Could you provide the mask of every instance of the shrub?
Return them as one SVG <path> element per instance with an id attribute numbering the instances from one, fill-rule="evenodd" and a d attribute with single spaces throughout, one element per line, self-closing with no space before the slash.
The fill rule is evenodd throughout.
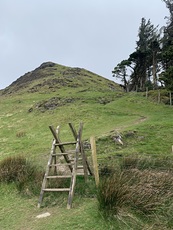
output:
<path id="1" fill-rule="evenodd" d="M 4 182 L 9 183 L 14 182 L 16 185 L 17 189 L 21 192 L 21 191 L 25 191 L 28 193 L 34 193 L 39 189 L 40 191 L 43 174 L 42 171 L 39 171 L 36 166 L 32 164 L 32 163 L 22 156 L 16 156 L 14 157 L 9 157 L 0 162 L 0 182 Z"/>
<path id="2" fill-rule="evenodd" d="M 101 178 L 100 184 L 98 190 L 98 194 L 97 196 L 99 204 L 99 208 L 107 215 L 113 214 L 114 215 L 118 214 L 119 210 L 122 208 L 128 208 L 137 212 L 147 215 L 158 212 L 158 210 L 163 210 L 162 215 L 169 209 L 171 204 L 173 200 L 173 174 L 171 171 L 151 170 L 140 170 L 136 168 L 130 168 L 128 169 L 123 169 L 119 172 L 116 172 L 108 177 Z"/>
<path id="3" fill-rule="evenodd" d="M 121 164 L 121 168 L 124 169 L 136 168 L 138 166 L 139 160 L 137 157 L 130 156 L 128 157 L 124 157 Z"/>
<path id="4" fill-rule="evenodd" d="M 126 202 L 130 207 L 135 209 L 136 210 L 146 214 L 151 214 L 151 213 L 156 211 L 161 207 L 163 208 L 166 203 L 172 198 L 173 198 L 173 177 L 172 172 L 167 171 L 147 170 L 141 171 L 137 169 L 135 170 L 130 170 L 126 173 L 128 173 L 132 176 L 129 177 L 131 177 L 128 183 L 129 191 L 129 195 L 128 193 L 129 198 Z"/>
<path id="5" fill-rule="evenodd" d="M 98 190 L 97 197 L 99 204 L 99 209 L 102 211 L 104 211 L 104 214 L 109 215 L 114 214 L 114 215 L 118 213 L 119 207 L 120 209 L 123 205 L 126 199 L 126 197 L 128 193 L 126 184 L 124 180 L 125 180 L 123 173 L 119 172 L 118 172 L 102 178 L 99 185 Z"/>
<path id="6" fill-rule="evenodd" d="M 16 133 L 16 137 L 20 138 L 26 136 L 26 132 L 24 131 L 18 131 L 20 132 Z"/>

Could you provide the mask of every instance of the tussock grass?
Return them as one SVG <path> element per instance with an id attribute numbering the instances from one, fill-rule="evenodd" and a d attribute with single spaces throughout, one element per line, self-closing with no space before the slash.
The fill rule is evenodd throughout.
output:
<path id="1" fill-rule="evenodd" d="M 104 214 L 106 214 L 106 216 L 112 214 L 116 215 L 118 213 L 118 209 L 120 209 L 124 203 L 126 198 L 126 194 L 127 192 L 125 188 L 124 190 L 123 174 L 119 173 L 115 173 L 117 174 L 112 174 L 111 176 L 107 176 L 102 179 L 99 185 L 97 198 L 99 202 L 99 209 L 104 211 Z"/>
<path id="2" fill-rule="evenodd" d="M 26 132 L 24 131 L 20 131 L 16 133 L 16 137 L 21 138 L 26 136 Z"/>
<path id="3" fill-rule="evenodd" d="M 40 192 L 40 188 L 43 175 L 43 172 L 41 171 L 34 165 L 24 157 L 22 156 L 13 156 L 15 157 L 10 157 L 6 158 L 0 162 L 0 182 L 3 183 L 12 183 L 12 182 L 16 184 L 16 188 L 21 192 L 23 192 L 27 194 L 36 193 L 37 195 L 39 190 Z"/>
<path id="4" fill-rule="evenodd" d="M 146 157 L 143 164 L 142 163 L 142 159 L 138 159 L 127 157 L 123 163 L 123 167 L 119 167 L 118 169 L 114 169 L 114 172 L 112 166 L 109 170 L 110 174 L 105 174 L 105 176 L 102 176 L 98 190 L 97 198 L 99 203 L 99 208 L 103 213 L 104 217 L 109 217 L 113 216 L 120 219 L 121 214 L 125 209 L 127 213 L 131 213 L 135 212 L 135 215 L 139 215 L 147 218 L 149 222 L 155 221 L 154 225 L 156 225 L 162 221 L 161 227 L 166 227 L 173 226 L 173 220 L 171 212 L 173 208 L 172 201 L 173 203 L 173 171 L 166 166 L 161 168 L 159 164 L 155 164 L 155 167 L 153 167 L 146 169 L 147 161 Z M 151 160 L 150 158 L 147 165 L 151 165 Z M 170 165 L 169 160 L 166 165 Z"/>

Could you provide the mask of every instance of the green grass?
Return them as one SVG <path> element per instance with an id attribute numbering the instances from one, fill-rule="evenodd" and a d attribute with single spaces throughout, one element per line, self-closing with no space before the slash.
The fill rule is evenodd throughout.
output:
<path id="1" fill-rule="evenodd" d="M 39 230 L 54 229 L 62 229 L 66 230 L 69 229 L 93 229 L 98 230 L 103 229 L 111 229 L 111 223 L 107 223 L 99 214 L 97 208 L 97 203 L 95 199 L 91 198 L 86 198 L 75 200 L 73 209 L 67 210 L 65 201 L 60 200 L 58 205 L 51 206 L 39 209 L 36 207 L 37 199 L 36 197 L 29 199 L 18 194 L 13 185 L 1 185 L 0 194 L 0 206 L 3 207 L 0 211 L 1 229 L 5 230 L 12 229 L 34 229 Z M 38 219 L 37 220 L 36 216 L 46 212 L 50 212 L 51 216 L 46 218 Z M 59 198 L 62 199 L 62 197 Z"/>
<path id="2" fill-rule="evenodd" d="M 140 93 L 131 93 L 125 94 L 119 90 L 110 90 L 107 86 L 108 82 L 98 76 L 92 81 L 94 77 L 87 78 L 82 76 L 83 85 L 79 76 L 75 80 L 75 84 L 81 84 L 75 88 L 72 82 L 70 86 L 59 87 L 55 90 L 51 90 L 45 87 L 34 93 L 28 93 L 29 86 L 11 95 L 4 95 L 0 96 L 0 141 L 1 145 L 0 152 L 0 159 L 1 161 L 7 157 L 12 156 L 21 155 L 35 162 L 41 169 L 45 169 L 48 159 L 53 138 L 48 126 L 61 126 L 61 139 L 65 141 L 74 139 L 67 123 L 72 122 L 77 130 L 81 120 L 84 124 L 83 135 L 83 140 L 89 140 L 92 135 L 96 136 L 97 151 L 99 167 L 113 163 L 115 167 L 119 167 L 121 160 L 124 156 L 146 157 L 155 158 L 160 157 L 164 159 L 172 156 L 172 140 L 173 132 L 172 125 L 173 116 L 172 111 L 173 107 L 162 104 L 158 104 L 147 99 Z M 78 189 L 74 198 L 73 209 L 69 210 L 66 209 L 67 197 L 57 195 L 54 202 L 50 197 L 41 209 L 37 209 L 38 196 L 29 196 L 20 194 L 13 184 L 1 184 L 0 195 L 0 206 L 3 207 L 0 211 L 1 224 L 3 230 L 10 229 L 16 230 L 21 229 L 94 229 L 160 229 L 154 227 L 147 221 L 147 217 L 138 215 L 132 211 L 122 209 L 118 215 L 113 219 L 104 219 L 99 210 L 94 187 L 93 192 L 83 189 L 80 194 Z M 74 102 L 58 107 L 52 110 L 46 110 L 43 112 L 36 108 L 37 103 L 54 97 L 69 98 L 75 98 Z M 51 217 L 36 220 L 36 216 L 47 211 L 51 213 Z M 118 144 L 113 138 L 119 132 L 122 136 L 123 145 Z M 32 82 L 32 88 L 41 81 Z M 88 151 L 89 159 L 91 163 L 91 151 Z M 61 72 L 67 69 L 60 66 Z M 88 184 L 89 189 L 93 184 Z M 92 73 L 87 73 L 90 77 Z M 31 112 L 28 111 L 32 108 Z"/>

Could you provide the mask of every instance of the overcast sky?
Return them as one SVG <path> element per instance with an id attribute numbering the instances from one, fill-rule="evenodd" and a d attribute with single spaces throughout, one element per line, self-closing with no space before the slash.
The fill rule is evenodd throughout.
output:
<path id="1" fill-rule="evenodd" d="M 40 66 L 43 62 L 50 61 L 67 66 L 84 68 L 111 80 L 115 80 L 112 76 L 111 72 L 116 65 L 124 59 L 128 58 L 129 54 L 135 50 L 138 32 L 142 16 L 151 20 L 152 24 L 162 26 L 166 25 L 166 21 L 165 16 L 169 16 L 169 12 L 165 4 L 162 0 L 0 0 L 0 89 L 5 88 L 18 78 L 28 72 Z"/>

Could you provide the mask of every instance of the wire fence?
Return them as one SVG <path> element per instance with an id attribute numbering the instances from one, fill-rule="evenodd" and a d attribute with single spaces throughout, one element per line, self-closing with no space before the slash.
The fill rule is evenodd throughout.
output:
<path id="1" fill-rule="evenodd" d="M 170 91 L 163 90 L 159 89 L 154 91 L 149 91 L 147 87 L 146 90 L 145 94 L 146 98 L 152 97 L 153 98 L 158 102 L 156 103 L 162 103 L 162 102 L 166 104 L 169 104 L 171 107 L 173 103 L 173 93 Z"/>

